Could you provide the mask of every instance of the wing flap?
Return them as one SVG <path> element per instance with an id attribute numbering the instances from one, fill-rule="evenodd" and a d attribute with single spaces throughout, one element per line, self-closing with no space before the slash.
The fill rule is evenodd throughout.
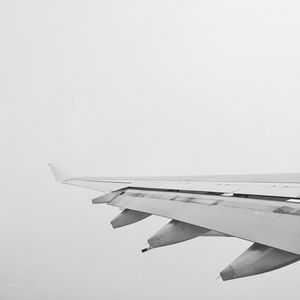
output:
<path id="1" fill-rule="evenodd" d="M 107 204 L 119 207 L 123 209 L 131 209 L 180 221 L 195 225 L 226 234 L 232 236 L 277 248 L 294 253 L 300 254 L 300 233 L 298 229 L 300 228 L 300 220 L 299 216 L 287 214 L 274 213 L 273 211 L 267 211 L 236 207 L 214 204 L 216 205 L 202 205 L 197 203 L 176 201 L 172 200 L 163 200 L 155 198 L 131 196 L 125 193 L 117 197 Z"/>

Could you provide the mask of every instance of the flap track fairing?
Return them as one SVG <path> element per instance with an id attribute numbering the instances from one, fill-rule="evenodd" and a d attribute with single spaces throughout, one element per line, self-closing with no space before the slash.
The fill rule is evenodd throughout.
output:
<path id="1" fill-rule="evenodd" d="M 295 262 L 295 261 L 299 260 L 299 255 L 289 252 L 257 243 L 255 243 L 249 248 L 240 256 L 233 262 L 223 270 L 220 274 L 223 280 L 229 280 L 249 276 L 258 274 L 274 270 L 285 266 Z"/>
<path id="2" fill-rule="evenodd" d="M 150 216 L 151 214 L 146 213 L 129 209 L 125 209 L 115 218 L 111 221 L 112 226 L 113 228 L 117 228 L 131 224 L 137 222 L 146 218 Z"/>
<path id="3" fill-rule="evenodd" d="M 176 220 L 171 220 L 155 234 L 148 240 L 149 248 L 143 249 L 142 252 L 155 248 L 169 245 L 182 242 L 188 240 L 192 239 L 210 232 L 210 230 L 205 228 L 194 225 Z"/>

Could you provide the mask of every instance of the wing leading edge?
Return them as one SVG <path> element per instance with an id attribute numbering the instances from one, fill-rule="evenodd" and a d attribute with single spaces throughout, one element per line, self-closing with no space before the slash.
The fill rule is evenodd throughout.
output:
<path id="1" fill-rule="evenodd" d="M 261 175 L 247 175 L 250 181 L 246 181 L 244 176 L 240 182 L 235 176 L 214 177 L 214 181 L 210 181 L 212 177 L 192 177 L 191 181 L 175 178 L 125 178 L 103 178 L 81 177 L 56 164 L 49 165 L 57 181 L 67 184 L 92 189 L 104 193 L 100 197 L 93 199 L 93 204 L 104 203 L 121 208 L 123 212 L 112 221 L 112 226 L 116 228 L 134 223 L 153 215 L 162 216 L 172 220 L 148 240 L 149 247 L 142 250 L 142 252 L 155 248 L 173 244 L 197 237 L 220 236 L 226 237 L 231 236 L 251 241 L 253 245 L 231 264 L 220 273 L 223 280 L 228 280 L 262 273 L 277 269 L 297 261 L 300 256 L 300 178 L 299 174 L 270 176 L 270 178 L 281 178 L 283 182 L 274 182 Z"/>

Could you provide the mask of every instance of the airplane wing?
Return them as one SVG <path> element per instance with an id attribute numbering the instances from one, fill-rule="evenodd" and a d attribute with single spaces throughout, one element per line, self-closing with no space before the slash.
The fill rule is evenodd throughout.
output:
<path id="1" fill-rule="evenodd" d="M 121 208 L 122 212 L 110 223 L 116 228 L 134 223 L 153 215 L 157 215 L 171 219 L 168 223 L 148 240 L 149 247 L 141 251 L 144 252 L 154 248 L 174 244 L 198 237 L 218 236 L 239 238 L 253 242 L 252 246 L 228 266 L 220 272 L 221 278 L 227 280 L 258 274 L 277 269 L 297 261 L 300 257 L 300 174 L 231 175 L 221 176 L 166 177 L 112 178 L 81 177 L 56 164 L 49 165 L 57 181 L 67 184 L 91 189 L 102 192 L 101 196 L 92 200 L 94 204 L 103 203 Z"/>

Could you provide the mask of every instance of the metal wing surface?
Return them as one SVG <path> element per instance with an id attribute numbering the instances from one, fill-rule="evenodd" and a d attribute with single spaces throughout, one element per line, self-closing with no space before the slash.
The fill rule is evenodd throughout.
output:
<path id="1" fill-rule="evenodd" d="M 221 176 L 175 177 L 107 178 L 81 177 L 55 164 L 51 164 L 50 167 L 56 179 L 63 183 L 88 188 L 106 193 L 93 200 L 93 203 L 104 203 L 121 208 L 124 211 L 111 222 L 114 228 L 124 226 L 141 220 L 152 215 L 158 215 L 172 220 L 148 240 L 149 247 L 141 251 L 145 252 L 151 249 L 176 243 L 200 236 L 232 236 L 253 242 L 252 246 L 220 273 L 223 280 L 238 278 L 270 271 L 292 263 L 300 258 L 300 174 L 233 175 Z"/>

